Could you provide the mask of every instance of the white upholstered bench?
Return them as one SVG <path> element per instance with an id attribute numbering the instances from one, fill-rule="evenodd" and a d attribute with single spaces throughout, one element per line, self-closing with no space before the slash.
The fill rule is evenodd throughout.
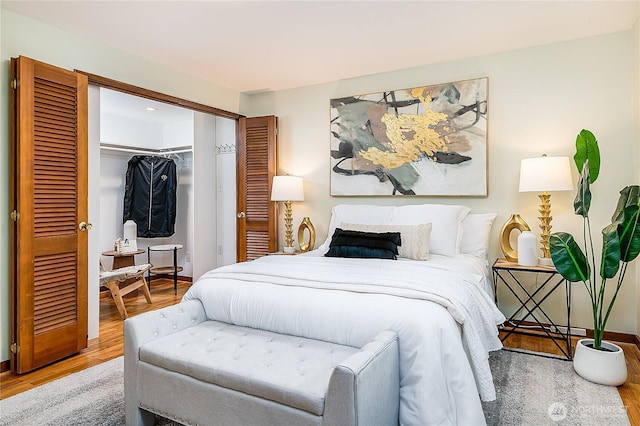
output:
<path id="1" fill-rule="evenodd" d="M 397 335 L 390 331 L 382 332 L 361 349 L 338 344 L 237 326 L 208 319 L 199 300 L 190 300 L 176 305 L 130 318 L 125 321 L 125 392 L 127 425 L 154 424 L 154 413 L 184 424 L 227 425 L 392 425 L 398 424 L 399 374 Z"/>

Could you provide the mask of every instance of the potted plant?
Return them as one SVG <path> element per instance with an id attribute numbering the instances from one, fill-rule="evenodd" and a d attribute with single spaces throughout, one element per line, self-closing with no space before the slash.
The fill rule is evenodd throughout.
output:
<path id="1" fill-rule="evenodd" d="M 550 240 L 551 257 L 558 272 L 570 282 L 583 282 L 590 297 L 593 316 L 593 339 L 582 339 L 578 343 L 574 357 L 574 367 L 577 373 L 586 379 L 598 383 L 617 386 L 625 382 L 627 373 L 623 350 L 618 346 L 602 340 L 606 324 L 627 271 L 628 264 L 638 257 L 640 250 L 640 187 L 636 185 L 628 186 L 620 191 L 620 196 L 611 223 L 602 230 L 602 254 L 597 264 L 589 216 L 591 197 L 590 185 L 598 178 L 600 166 L 600 154 L 597 141 L 592 132 L 583 129 L 577 137 L 574 160 L 580 174 L 577 193 L 574 203 L 575 213 L 583 218 L 583 250 L 571 234 L 564 232 L 558 232 L 551 235 Z M 611 279 L 618 277 L 613 289 L 606 291 Z M 606 369 L 610 363 L 611 370 Z"/>

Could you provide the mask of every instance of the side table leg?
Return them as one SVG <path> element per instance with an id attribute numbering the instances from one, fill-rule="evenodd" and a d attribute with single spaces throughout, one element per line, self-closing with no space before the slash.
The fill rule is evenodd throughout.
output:
<path id="1" fill-rule="evenodd" d="M 177 261 L 177 247 L 174 247 L 173 252 L 174 275 L 174 295 L 177 295 L 177 272 L 178 268 Z"/>

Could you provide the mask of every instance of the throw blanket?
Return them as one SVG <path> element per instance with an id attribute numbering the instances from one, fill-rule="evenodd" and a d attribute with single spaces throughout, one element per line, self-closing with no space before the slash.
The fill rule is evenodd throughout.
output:
<path id="1" fill-rule="evenodd" d="M 267 256 L 252 262 L 231 265 L 211 271 L 201 277 L 183 298 L 201 300 L 209 318 L 246 326 L 329 341 L 359 347 L 378 332 L 387 329 L 395 330 L 399 336 L 401 365 L 400 418 L 402 424 L 482 424 L 484 418 L 478 394 L 485 400 L 495 400 L 495 392 L 488 362 L 488 352 L 502 348 L 496 325 L 503 322 L 504 318 L 488 295 L 481 289 L 483 277 L 454 270 L 459 269 L 430 262 L 332 258 L 305 256 Z"/>

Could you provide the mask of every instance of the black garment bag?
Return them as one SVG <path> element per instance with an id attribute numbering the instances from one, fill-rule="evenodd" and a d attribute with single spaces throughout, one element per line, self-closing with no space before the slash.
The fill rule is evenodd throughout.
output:
<path id="1" fill-rule="evenodd" d="M 132 157 L 128 163 L 124 200 L 123 223 L 130 219 L 137 224 L 137 236 L 145 238 L 160 237 L 168 237 L 174 234 L 176 211 L 176 190 L 177 186 L 176 165 L 172 159 L 158 156 L 137 155 Z"/>

